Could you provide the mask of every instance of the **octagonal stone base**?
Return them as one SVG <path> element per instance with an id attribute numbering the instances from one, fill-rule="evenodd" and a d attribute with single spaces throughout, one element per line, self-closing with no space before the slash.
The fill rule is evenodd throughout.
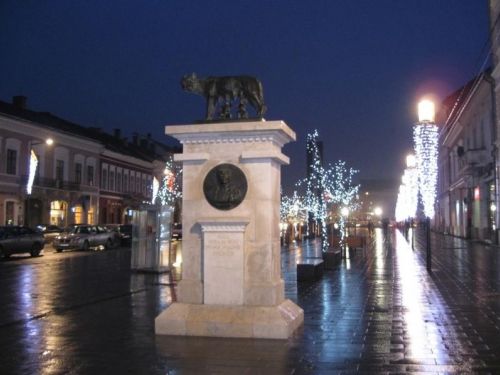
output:
<path id="1" fill-rule="evenodd" d="M 257 338 L 282 339 L 288 339 L 303 322 L 304 316 L 303 310 L 289 299 L 276 306 L 234 306 L 174 303 L 155 319 L 155 331 L 157 335 L 168 335 L 222 337 Z"/>

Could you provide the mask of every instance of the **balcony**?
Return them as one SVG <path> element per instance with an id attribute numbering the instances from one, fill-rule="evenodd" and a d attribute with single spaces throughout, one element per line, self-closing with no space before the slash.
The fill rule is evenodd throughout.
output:
<path id="1" fill-rule="evenodd" d="M 81 191 L 81 185 L 77 183 L 73 182 L 65 181 L 57 179 L 48 178 L 36 176 L 33 183 L 33 186 L 39 188 L 47 188 L 63 190 L 68 191 Z M 28 176 L 24 175 L 22 178 L 22 185 L 26 185 L 28 180 Z"/>

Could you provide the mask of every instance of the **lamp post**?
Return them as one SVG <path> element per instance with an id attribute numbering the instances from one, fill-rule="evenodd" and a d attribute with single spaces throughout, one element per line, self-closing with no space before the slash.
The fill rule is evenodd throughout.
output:
<path id="1" fill-rule="evenodd" d="M 348 236 L 347 222 L 349 213 L 349 211 L 348 207 L 342 207 L 341 212 L 341 213 L 343 220 L 343 230 L 341 233 L 343 234 L 343 238 L 344 258 L 348 258 L 347 238 Z"/>
<path id="2" fill-rule="evenodd" d="M 414 126 L 413 130 L 417 172 L 418 176 L 418 188 L 422 200 L 425 218 L 426 254 L 427 270 L 431 270 L 430 219 L 434 216 L 434 206 L 436 193 L 437 175 L 438 139 L 438 128 L 435 122 L 435 110 L 434 103 L 428 100 L 422 100 L 418 105 L 418 121 Z"/>
<path id="3" fill-rule="evenodd" d="M 417 163 L 416 158 L 414 154 L 408 154 L 406 158 L 406 167 L 404 174 L 406 182 L 407 196 L 407 218 L 408 222 L 407 224 L 408 230 L 407 235 L 409 235 L 409 231 L 411 228 L 411 237 L 412 249 L 414 249 L 414 239 L 415 235 L 413 227 L 413 219 L 416 213 L 418 202 L 418 178 Z"/>

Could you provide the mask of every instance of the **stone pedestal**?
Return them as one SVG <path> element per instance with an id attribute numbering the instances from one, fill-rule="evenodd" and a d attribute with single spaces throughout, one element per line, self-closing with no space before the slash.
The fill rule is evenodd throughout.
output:
<path id="1" fill-rule="evenodd" d="M 283 145 L 295 139 L 295 134 L 283 121 L 250 121 L 245 122 L 166 126 L 166 133 L 178 139 L 183 145 L 183 153 L 176 156 L 176 160 L 183 163 L 183 270 L 178 289 L 178 302 L 174 303 L 155 319 L 156 334 L 236 337 L 287 338 L 303 321 L 303 310 L 292 302 L 284 299 L 284 284 L 281 277 L 280 260 L 279 220 L 281 165 L 289 163 L 289 159 L 281 152 Z M 240 169 L 246 178 L 247 190 L 242 202 L 230 209 L 217 209 L 208 202 L 203 187 L 206 176 L 215 167 L 223 164 L 230 164 Z"/>

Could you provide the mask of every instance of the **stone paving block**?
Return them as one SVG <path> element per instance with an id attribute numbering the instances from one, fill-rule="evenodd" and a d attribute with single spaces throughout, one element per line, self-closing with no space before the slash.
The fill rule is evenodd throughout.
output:
<path id="1" fill-rule="evenodd" d="M 382 246 L 367 249 L 365 256 L 351 259 L 349 269 L 344 260 L 333 270 L 326 270 L 322 279 L 311 285 L 299 285 L 296 281 L 296 264 L 299 257 L 317 257 L 321 250 L 313 241 L 298 249 L 282 249 L 282 265 L 286 296 L 304 309 L 304 325 L 289 339 L 284 341 L 223 339 L 213 341 L 196 338 L 174 337 L 170 342 L 154 336 L 154 317 L 171 303 L 171 288 L 165 280 L 149 275 L 138 275 L 130 273 L 130 251 L 117 250 L 88 254 L 63 253 L 56 261 L 46 262 L 44 257 L 31 260 L 0 262 L 0 282 L 18 280 L 22 293 L 16 289 L 0 290 L 1 301 L 9 301 L 0 308 L 0 373 L 99 373 L 164 374 L 169 372 L 186 374 L 219 373 L 321 374 L 350 373 L 381 374 L 412 373 L 500 373 L 500 301 L 495 301 L 500 279 L 500 250 L 491 251 L 443 236 L 433 235 L 433 273 L 427 273 L 420 248 L 413 251 L 397 232 L 388 242 L 379 236 Z M 447 248 L 458 243 L 466 257 L 459 258 Z"/>

